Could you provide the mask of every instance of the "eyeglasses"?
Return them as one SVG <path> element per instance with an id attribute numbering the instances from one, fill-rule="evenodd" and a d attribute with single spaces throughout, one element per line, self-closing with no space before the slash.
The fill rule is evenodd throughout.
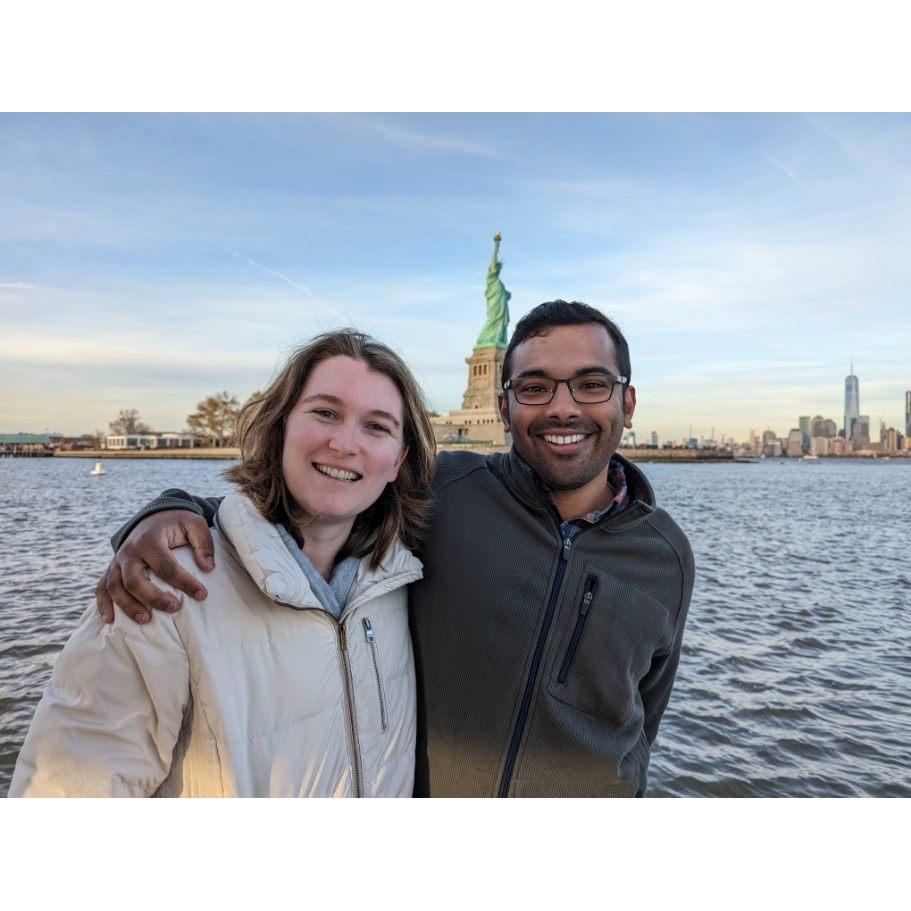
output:
<path id="1" fill-rule="evenodd" d="M 616 384 L 625 385 L 629 378 L 622 376 L 615 377 L 608 373 L 587 373 L 564 379 L 557 379 L 545 376 L 530 376 L 507 380 L 503 387 L 505 391 L 511 388 L 518 403 L 529 405 L 540 405 L 549 404 L 556 393 L 557 387 L 562 383 L 566 383 L 571 395 L 576 402 L 582 404 L 602 403 L 610 400 Z"/>

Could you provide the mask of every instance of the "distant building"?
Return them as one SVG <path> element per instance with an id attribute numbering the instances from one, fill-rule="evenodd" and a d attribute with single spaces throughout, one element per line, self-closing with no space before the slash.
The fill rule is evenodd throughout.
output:
<path id="1" fill-rule="evenodd" d="M 104 448 L 110 450 L 143 450 L 156 448 L 157 444 L 157 437 L 153 434 L 120 434 L 116 435 L 107 435 Z"/>
<path id="2" fill-rule="evenodd" d="M 807 415 L 799 417 L 798 421 L 800 430 L 802 434 L 802 444 L 804 453 L 809 451 L 811 432 L 811 417 Z"/>
<path id="3" fill-rule="evenodd" d="M 16 433 L 14 434 L 0 434 L 0 455 L 7 456 L 28 456 L 51 455 L 55 449 L 59 448 L 63 440 L 63 434 L 38 434 Z"/>
<path id="4" fill-rule="evenodd" d="M 911 391 L 906 391 L 905 396 L 905 434 L 906 438 L 911 438 Z"/>
<path id="5" fill-rule="evenodd" d="M 834 438 L 837 434 L 837 428 L 835 422 L 830 419 L 826 419 L 818 415 L 813 418 L 810 427 L 810 438 L 821 437 Z"/>
<path id="6" fill-rule="evenodd" d="M 780 441 L 773 430 L 769 429 L 763 432 L 761 454 L 768 458 L 776 458 L 781 456 L 782 452 Z"/>
<path id="7" fill-rule="evenodd" d="M 853 445 L 851 440 L 847 439 L 843 436 L 839 436 L 831 440 L 831 455 L 844 456 L 851 455 L 853 451 Z"/>
<path id="8" fill-rule="evenodd" d="M 851 372 L 845 379 L 844 422 L 843 426 L 845 438 L 850 439 L 853 423 L 859 416 L 859 379 L 853 372 L 853 361 L 851 367 Z"/>
<path id="9" fill-rule="evenodd" d="M 658 446 L 658 435 L 656 431 L 652 431 L 650 435 L 650 445 L 655 448 L 659 447 Z"/>
<path id="10" fill-rule="evenodd" d="M 789 433 L 787 440 L 787 457 L 799 457 L 803 455 L 803 434 L 800 428 L 794 428 Z"/>
<path id="11" fill-rule="evenodd" d="M 850 429 L 850 438 L 855 452 L 864 449 L 869 448 L 870 440 L 870 423 L 868 415 L 859 415 L 851 420 Z"/>
<path id="12" fill-rule="evenodd" d="M 755 428 L 751 428 L 749 434 L 749 449 L 753 455 L 759 455 L 761 451 L 760 445 L 760 438 L 758 432 Z"/>
<path id="13" fill-rule="evenodd" d="M 829 455 L 830 451 L 831 442 L 829 438 L 820 436 L 811 438 L 810 445 L 810 454 L 818 457 Z"/>
<path id="14" fill-rule="evenodd" d="M 901 451 L 903 442 L 903 436 L 896 428 L 892 427 L 887 428 L 881 423 L 880 434 L 880 452 L 891 454 Z"/>
<path id="15" fill-rule="evenodd" d="M 174 432 L 153 432 L 148 434 L 138 434 L 110 435 L 106 437 L 104 448 L 110 450 L 137 450 L 191 448 L 199 444 L 195 434 Z"/>
<path id="16" fill-rule="evenodd" d="M 198 439 L 196 434 L 176 432 L 161 432 L 156 434 L 157 438 L 156 448 L 160 449 L 165 448 L 169 449 L 176 448 L 192 448 L 198 444 Z"/>

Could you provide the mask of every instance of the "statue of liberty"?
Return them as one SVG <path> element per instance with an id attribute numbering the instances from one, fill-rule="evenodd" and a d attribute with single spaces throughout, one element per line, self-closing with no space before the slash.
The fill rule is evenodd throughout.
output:
<path id="1" fill-rule="evenodd" d="M 476 348 L 493 346 L 505 349 L 507 345 L 507 329 L 509 321 L 508 303 L 511 297 L 499 277 L 502 264 L 497 258 L 501 239 L 501 235 L 499 231 L 494 234 L 494 251 L 488 270 L 485 296 L 487 301 L 487 319 L 475 344 Z"/>

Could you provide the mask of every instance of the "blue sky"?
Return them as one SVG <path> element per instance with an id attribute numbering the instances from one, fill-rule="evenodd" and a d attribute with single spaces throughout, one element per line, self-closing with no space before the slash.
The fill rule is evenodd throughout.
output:
<path id="1" fill-rule="evenodd" d="M 57 430 L 68 434 L 104 427 L 120 408 L 134 407 L 158 430 L 180 429 L 199 399 L 224 387 L 242 398 L 264 384 L 289 347 L 316 331 L 349 323 L 369 330 L 407 356 L 438 411 L 459 406 L 466 379 L 465 359 L 484 319 L 484 279 L 494 230 L 502 231 L 503 280 L 511 292 L 512 323 L 537 303 L 558 297 L 587 301 L 615 317 L 629 337 L 639 402 L 636 431 L 671 438 L 719 432 L 745 438 L 750 426 L 786 434 L 801 414 L 822 414 L 841 423 L 843 379 L 852 356 L 861 382 L 861 412 L 896 426 L 903 424 L 903 392 L 911 387 L 911 117 L 868 115 L 527 115 L 97 116 L 5 115 L 0 127 L 0 432 Z"/>

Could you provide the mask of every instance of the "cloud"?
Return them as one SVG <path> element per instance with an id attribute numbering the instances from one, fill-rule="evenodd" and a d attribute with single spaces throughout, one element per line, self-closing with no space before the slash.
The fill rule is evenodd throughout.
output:
<path id="1" fill-rule="evenodd" d="M 452 154 L 498 158 L 502 157 L 500 153 L 486 145 L 467 140 L 423 132 L 388 123 L 379 119 L 349 115 L 336 115 L 331 119 L 337 125 L 370 136 L 377 137 L 396 147 L 419 152 L 437 152 Z"/>
<path id="2" fill-rule="evenodd" d="M 54 289 L 49 288 L 35 284 L 24 282 L 7 282 L 3 283 L 0 283 L 0 289 L 17 290 L 49 291 L 53 291 Z"/>

